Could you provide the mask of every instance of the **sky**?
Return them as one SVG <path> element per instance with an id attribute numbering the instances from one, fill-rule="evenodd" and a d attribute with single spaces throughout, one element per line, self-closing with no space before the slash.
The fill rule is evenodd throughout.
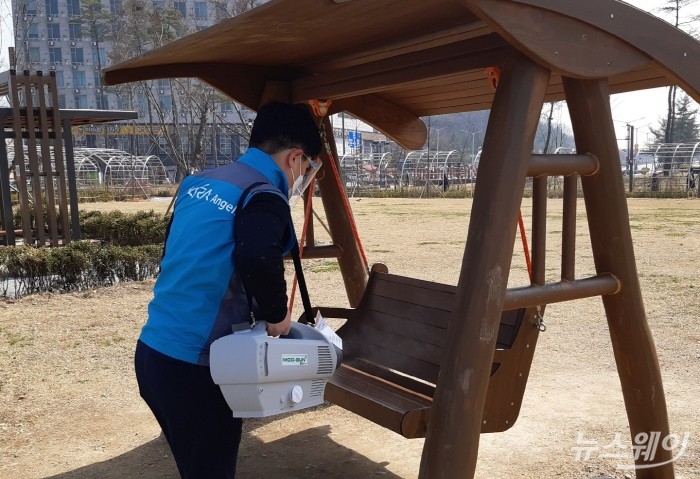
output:
<path id="1" fill-rule="evenodd" d="M 660 118 L 666 115 L 667 107 L 667 88 L 659 88 L 616 95 L 611 96 L 611 106 L 616 128 L 617 137 L 621 147 L 625 146 L 626 130 L 626 124 L 630 123 L 635 127 L 638 143 L 642 145 L 651 140 L 650 127 L 658 128 Z M 1 36 L 0 47 L 0 71 L 8 69 L 7 54 L 7 48 L 13 44 L 12 33 L 12 21 L 10 11 L 10 0 L 0 0 L 0 32 Z M 662 5 L 666 4 L 666 0 L 637 0 L 628 2 L 641 9 L 664 18 L 662 13 L 657 10 Z M 689 15 L 700 15 L 700 0 L 695 0 L 683 10 Z M 565 109 L 560 119 L 562 123 L 568 124 L 568 113 Z M 694 28 L 700 31 L 700 24 Z"/>
<path id="2" fill-rule="evenodd" d="M 650 127 L 658 130 L 660 117 L 665 117 L 667 112 L 668 88 L 657 88 L 621 94 L 611 96 L 611 108 L 616 130 L 616 134 L 620 148 L 626 148 L 627 128 L 625 124 L 629 123 L 635 127 L 636 143 L 642 146 L 654 138 L 650 131 Z M 641 9 L 663 18 L 662 13 L 657 11 L 659 6 L 665 4 L 665 0 L 638 0 L 628 2 Z M 700 0 L 697 0 L 684 9 L 689 16 L 700 15 Z M 694 28 L 700 31 L 700 23 Z"/>

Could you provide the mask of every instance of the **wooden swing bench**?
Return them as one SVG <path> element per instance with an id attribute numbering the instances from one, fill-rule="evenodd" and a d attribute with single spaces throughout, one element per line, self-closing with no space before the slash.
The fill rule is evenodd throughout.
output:
<path id="1" fill-rule="evenodd" d="M 323 317 L 346 318 L 347 322 L 337 331 L 343 340 L 343 363 L 327 384 L 325 394 L 327 400 L 408 438 L 425 437 L 430 416 L 433 395 L 447 343 L 447 328 L 456 299 L 457 287 L 395 275 L 373 269 L 364 294 L 356 309 L 319 308 Z M 536 307 L 508 310 L 502 313 L 482 424 L 482 433 L 505 431 L 513 425 L 518 416 L 539 332 Z"/>

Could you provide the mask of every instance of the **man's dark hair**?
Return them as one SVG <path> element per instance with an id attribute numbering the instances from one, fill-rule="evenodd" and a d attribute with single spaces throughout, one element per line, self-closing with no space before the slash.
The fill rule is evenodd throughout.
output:
<path id="1" fill-rule="evenodd" d="M 303 104 L 290 104 L 278 102 L 272 102 L 261 107 L 253 124 L 249 145 L 262 150 L 271 155 L 288 148 L 301 148 L 306 156 L 315 157 L 321 153 L 321 143 L 319 130 L 307 106 Z"/>

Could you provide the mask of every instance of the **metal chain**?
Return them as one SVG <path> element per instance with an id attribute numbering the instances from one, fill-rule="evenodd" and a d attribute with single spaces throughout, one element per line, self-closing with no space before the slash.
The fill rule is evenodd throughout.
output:
<path id="1" fill-rule="evenodd" d="M 540 332 L 545 332 L 547 328 L 547 327 L 544 321 L 543 316 L 541 312 L 541 306 L 538 305 L 536 308 L 536 313 L 535 318 L 536 322 L 536 326 Z"/>

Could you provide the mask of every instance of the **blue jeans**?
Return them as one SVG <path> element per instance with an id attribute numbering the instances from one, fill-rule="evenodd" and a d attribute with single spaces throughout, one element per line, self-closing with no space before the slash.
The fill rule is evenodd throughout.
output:
<path id="1" fill-rule="evenodd" d="M 233 416 L 218 386 L 211 379 L 209 367 L 193 364 L 175 359 L 161 353 L 138 341 L 135 354 L 135 368 L 140 394 L 157 419 L 170 446 L 182 479 L 233 479 L 235 475 L 237 456 L 241 438 L 242 420 Z"/>

